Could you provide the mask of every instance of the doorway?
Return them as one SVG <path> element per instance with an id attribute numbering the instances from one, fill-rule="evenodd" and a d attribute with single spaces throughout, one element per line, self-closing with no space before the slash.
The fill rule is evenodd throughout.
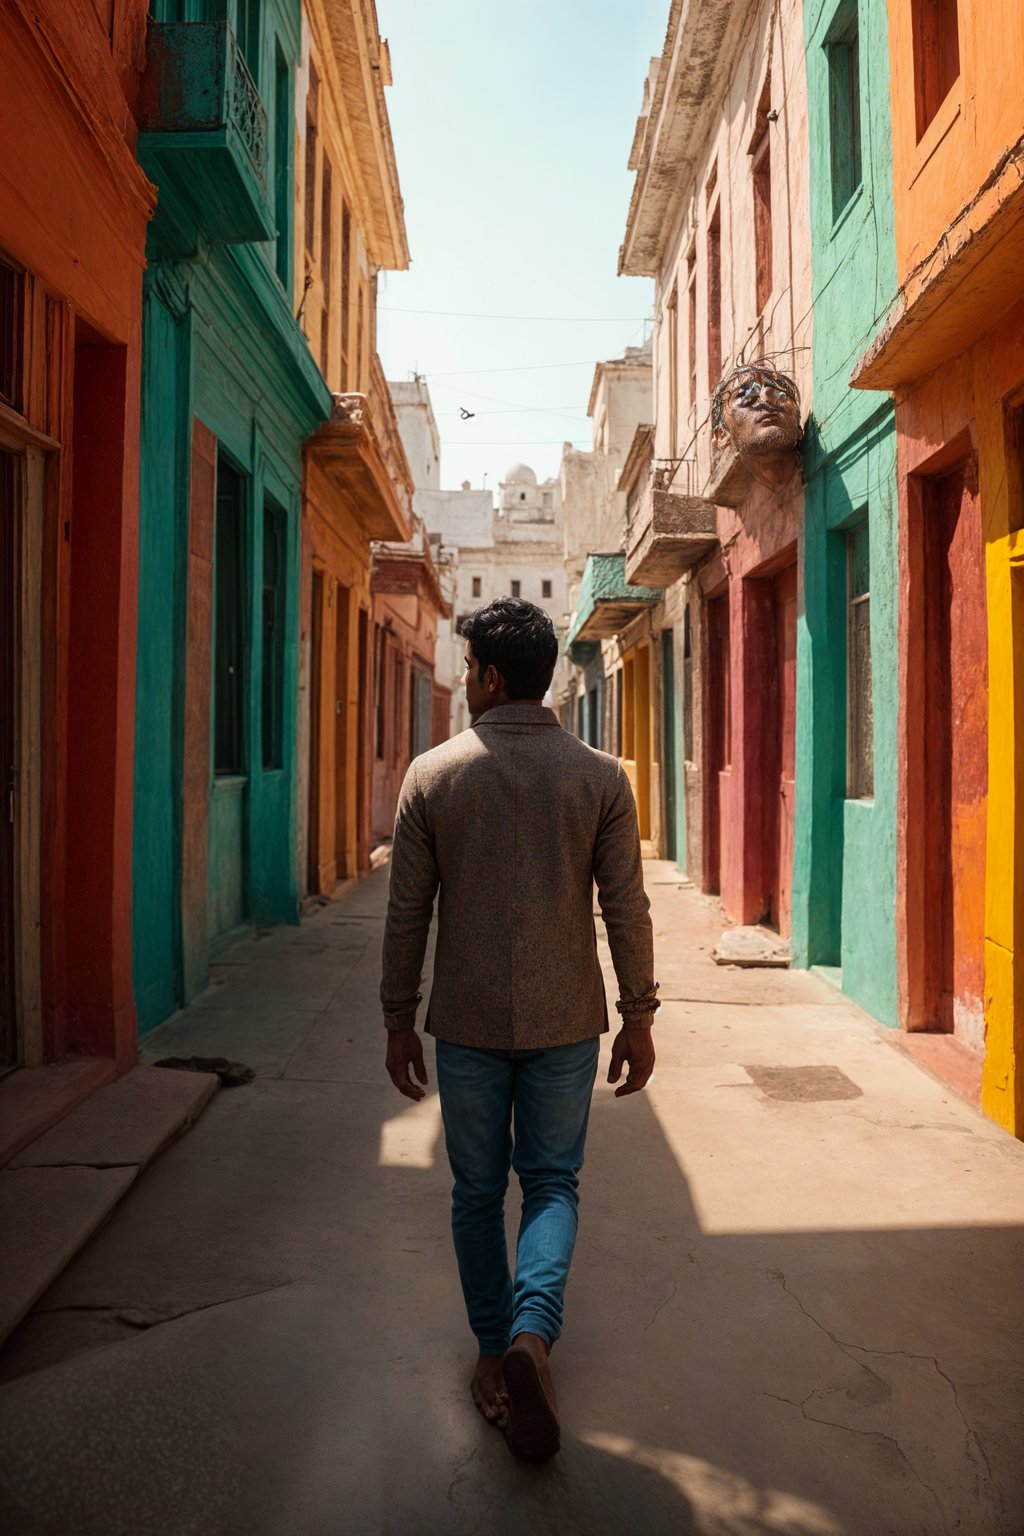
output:
<path id="1" fill-rule="evenodd" d="M 17 610 L 19 461 L 14 454 L 0 449 L 0 766 L 3 772 L 4 795 L 0 815 L 0 1074 L 18 1063 L 18 1026 L 15 975 L 15 933 L 16 915 L 15 858 L 17 766 L 19 761 L 16 702 L 18 688 L 17 661 L 20 653 Z"/>
<path id="2" fill-rule="evenodd" d="M 337 878 L 343 879 L 355 874 L 349 849 L 354 839 L 350 819 L 351 789 L 349 765 L 349 725 L 350 609 L 351 594 L 348 587 L 338 583 L 335 588 L 335 669 L 334 754 L 335 776 L 334 792 L 335 804 L 335 861 Z"/>
<path id="3" fill-rule="evenodd" d="M 927 899 L 922 913 L 923 939 L 924 1026 L 955 1034 L 977 1050 L 984 1045 L 984 917 L 987 806 L 988 704 L 986 587 L 976 458 L 972 453 L 945 473 L 921 481 L 924 590 L 924 783 L 921 801 L 927 820 L 922 833 Z"/>
<path id="4" fill-rule="evenodd" d="M 323 616 L 324 574 L 315 568 L 312 574 L 310 637 L 310 724 L 307 874 L 308 889 L 312 895 L 320 891 L 320 811 L 321 735 Z"/>
<path id="5" fill-rule="evenodd" d="M 247 545 L 247 483 L 243 475 L 221 454 L 218 459 L 214 539 L 213 712 L 213 758 L 214 776 L 209 819 L 209 928 L 211 943 L 218 944 L 238 930 L 246 920 L 246 836 L 245 823 L 249 769 L 247 692 L 248 684 L 248 646 L 246 561 Z"/>
<path id="6" fill-rule="evenodd" d="M 676 733 L 676 704 L 674 670 L 673 630 L 662 630 L 662 757 L 664 788 L 664 851 L 666 859 L 677 861 L 678 853 L 677 818 L 678 799 Z"/>
<path id="7" fill-rule="evenodd" d="M 792 919 L 792 875 L 794 843 L 797 587 L 797 565 L 791 564 L 774 579 L 776 745 L 771 757 L 771 777 L 765 788 L 767 805 L 774 809 L 774 815 L 766 816 L 766 827 L 771 827 L 771 843 L 766 849 L 770 894 L 769 921 L 784 938 L 790 936 Z"/>
<path id="8" fill-rule="evenodd" d="M 717 895 L 721 890 L 722 854 L 724 837 L 723 818 L 731 772 L 731 660 L 729 595 L 727 590 L 707 602 L 707 624 L 708 646 L 706 723 L 707 757 L 705 808 L 705 889 Z"/>

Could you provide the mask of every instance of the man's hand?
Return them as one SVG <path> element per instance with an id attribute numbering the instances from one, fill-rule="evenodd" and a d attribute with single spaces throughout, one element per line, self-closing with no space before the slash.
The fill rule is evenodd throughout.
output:
<path id="1" fill-rule="evenodd" d="M 652 1074 L 655 1062 L 655 1052 L 651 1028 L 647 1026 L 624 1025 L 613 1041 L 611 1060 L 607 1079 L 609 1083 L 616 1083 L 620 1080 L 623 1064 L 629 1066 L 626 1080 L 615 1092 L 615 1096 L 620 1097 L 640 1091 L 646 1086 Z"/>
<path id="2" fill-rule="evenodd" d="M 411 1069 L 420 1084 L 426 1085 L 428 1080 L 420 1037 L 414 1028 L 389 1030 L 386 1060 L 386 1069 L 394 1085 L 405 1096 L 415 1101 L 423 1099 L 425 1090 L 412 1081 Z"/>

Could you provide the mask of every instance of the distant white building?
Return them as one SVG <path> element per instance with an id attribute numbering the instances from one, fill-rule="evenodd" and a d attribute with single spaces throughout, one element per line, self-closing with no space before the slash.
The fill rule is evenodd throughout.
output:
<path id="1" fill-rule="evenodd" d="M 535 472 L 525 464 L 513 464 L 500 484 L 497 509 L 490 490 L 473 490 L 466 481 L 459 490 L 441 490 L 439 437 L 425 380 L 390 384 L 403 444 L 414 478 L 414 510 L 422 518 L 437 549 L 437 564 L 446 564 L 452 586 L 453 615 L 450 626 L 438 627 L 436 673 L 439 682 L 453 678 L 452 734 L 469 726 L 462 681 L 464 644 L 457 632 L 460 618 L 500 596 L 518 596 L 547 610 L 561 639 L 568 623 L 565 553 L 559 482 L 555 478 L 539 483 Z M 564 663 L 560 662 L 553 690 L 556 697 L 565 689 Z"/>

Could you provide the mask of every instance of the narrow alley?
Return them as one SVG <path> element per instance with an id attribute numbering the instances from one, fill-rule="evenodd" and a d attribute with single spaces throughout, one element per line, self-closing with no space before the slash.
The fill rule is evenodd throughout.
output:
<path id="1" fill-rule="evenodd" d="M 717 967 L 709 956 L 723 925 L 719 904 L 688 887 L 673 863 L 646 864 L 665 1005 L 657 1022 L 658 1065 L 648 1092 L 619 1102 L 598 1074 L 565 1336 L 554 1355 L 563 1419 L 563 1454 L 541 1470 L 517 1464 L 474 1409 L 466 1386 L 472 1359 L 448 1232 L 449 1186 L 434 1079 L 422 1105 L 408 1105 L 385 1077 L 377 995 L 386 867 L 294 929 L 257 930 L 225 954 L 197 1003 L 146 1040 L 145 1059 L 220 1054 L 253 1067 L 253 1082 L 219 1090 L 196 1124 L 141 1177 L 106 1225 L 37 1304 L 0 1354 L 0 1525 L 18 1536 L 221 1536 L 434 1536 L 438 1533 L 753 1536 L 1019 1536 L 1024 1520 L 1020 1466 L 1024 1239 L 1020 1195 L 1024 1149 L 907 1057 L 888 1033 L 813 974 Z"/>

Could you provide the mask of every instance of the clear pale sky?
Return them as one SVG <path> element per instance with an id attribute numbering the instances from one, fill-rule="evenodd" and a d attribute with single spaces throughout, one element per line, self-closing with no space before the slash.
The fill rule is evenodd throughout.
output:
<path id="1" fill-rule="evenodd" d="M 522 460 L 542 479 L 556 472 L 563 440 L 590 447 L 592 426 L 585 413 L 595 362 L 643 340 L 653 294 L 651 281 L 615 276 L 632 182 L 627 161 L 649 59 L 662 50 L 669 0 L 377 0 L 380 30 L 390 43 L 395 83 L 387 92 L 412 260 L 409 272 L 380 274 L 378 346 L 388 379 L 409 379 L 414 369 L 426 375 L 442 439 L 442 484 L 456 488 L 464 479 L 496 489 L 508 466 Z M 467 318 L 410 311 L 575 318 L 571 321 Z M 471 421 L 459 419 L 459 406 L 476 413 Z"/>

